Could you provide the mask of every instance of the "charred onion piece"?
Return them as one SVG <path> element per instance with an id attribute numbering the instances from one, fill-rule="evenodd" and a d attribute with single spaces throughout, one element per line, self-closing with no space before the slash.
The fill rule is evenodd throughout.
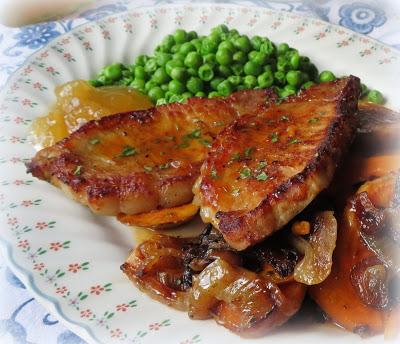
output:
<path id="1" fill-rule="evenodd" d="M 305 256 L 296 266 L 294 270 L 294 279 L 299 282 L 309 285 L 312 285 L 320 283 L 326 279 L 330 273 L 332 265 L 332 257 L 333 251 L 336 245 L 337 229 L 337 223 L 332 211 L 318 213 L 312 222 L 312 233 L 307 240 L 298 236 L 293 236 L 291 241 L 295 248 Z"/>

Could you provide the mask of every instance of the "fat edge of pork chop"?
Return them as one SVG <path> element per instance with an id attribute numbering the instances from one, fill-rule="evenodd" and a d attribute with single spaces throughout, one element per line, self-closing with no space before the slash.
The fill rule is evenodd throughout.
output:
<path id="1" fill-rule="evenodd" d="M 280 104 L 272 105 L 261 114 L 252 116 L 244 116 L 236 120 L 223 131 L 214 142 L 201 169 L 201 174 L 194 187 L 195 198 L 194 203 L 200 206 L 200 213 L 204 222 L 211 222 L 222 234 L 231 247 L 242 250 L 261 241 L 275 231 L 281 228 L 306 207 L 331 181 L 336 168 L 353 139 L 357 121 L 356 113 L 358 99 L 360 92 L 360 83 L 358 78 L 351 76 L 333 82 L 317 85 L 297 96 L 290 97 Z"/>
<path id="2" fill-rule="evenodd" d="M 104 215 L 133 214 L 148 212 L 152 210 L 173 207 L 191 202 L 193 197 L 192 186 L 199 174 L 200 167 L 215 136 L 227 125 L 238 116 L 249 113 L 256 113 L 268 105 L 268 101 L 276 99 L 276 95 L 271 89 L 236 92 L 228 97 L 208 99 L 192 98 L 186 103 L 175 103 L 152 108 L 148 110 L 127 112 L 104 117 L 98 120 L 90 121 L 61 141 L 50 147 L 41 150 L 27 165 L 28 170 L 33 176 L 49 182 L 60 189 L 69 197 L 87 206 L 95 213 Z"/>

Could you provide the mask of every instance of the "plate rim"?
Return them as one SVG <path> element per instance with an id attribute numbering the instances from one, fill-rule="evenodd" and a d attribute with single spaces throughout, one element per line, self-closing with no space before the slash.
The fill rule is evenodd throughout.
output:
<path id="1" fill-rule="evenodd" d="M 266 10 L 277 13 L 282 13 L 286 16 L 289 14 L 299 18 L 310 18 L 321 23 L 325 26 L 329 25 L 338 28 L 358 37 L 366 37 L 373 42 L 379 45 L 387 48 L 400 59 L 400 50 L 367 35 L 359 33 L 348 28 L 337 24 L 325 21 L 319 18 L 304 14 L 290 12 L 285 10 L 273 9 L 256 5 L 254 6 L 249 6 L 227 3 L 217 3 L 204 2 L 200 3 L 172 4 L 153 5 L 129 8 L 123 11 L 109 14 L 96 20 L 89 20 L 58 36 L 53 38 L 42 47 L 28 55 L 24 61 L 7 79 L 0 91 L 0 104 L 5 93 L 12 82 L 15 76 L 41 52 L 47 48 L 56 41 L 79 30 L 85 25 L 96 24 L 111 17 L 118 17 L 128 12 L 135 11 L 143 12 L 148 11 L 155 11 L 164 8 L 175 8 L 186 7 L 207 8 L 212 7 L 245 9 L 249 8 L 253 9 Z M 89 343 L 104 343 L 95 334 L 90 327 L 82 322 L 76 321 L 65 315 L 58 300 L 40 290 L 34 281 L 32 272 L 26 269 L 16 262 L 14 255 L 15 248 L 12 243 L 5 239 L 2 234 L 3 230 L 0 230 L 0 253 L 4 259 L 8 268 L 22 281 L 26 288 L 40 305 L 41 305 L 53 315 L 69 330 L 73 332 Z M 80 17 L 74 17 L 75 20 Z"/>

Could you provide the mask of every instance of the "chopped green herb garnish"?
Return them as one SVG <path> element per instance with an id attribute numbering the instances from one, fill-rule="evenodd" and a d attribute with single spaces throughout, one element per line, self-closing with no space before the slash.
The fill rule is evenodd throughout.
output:
<path id="1" fill-rule="evenodd" d="M 198 129 L 194 130 L 194 131 L 187 135 L 185 136 L 191 139 L 193 139 L 200 138 L 201 134 L 201 130 L 199 129 Z"/>
<path id="2" fill-rule="evenodd" d="M 240 193 L 240 189 L 238 188 L 234 188 L 233 190 L 232 188 L 231 194 L 234 196 L 238 196 Z"/>
<path id="3" fill-rule="evenodd" d="M 211 142 L 209 140 L 203 139 L 204 140 L 200 140 L 200 143 L 205 146 L 209 148 L 211 147 Z"/>
<path id="4" fill-rule="evenodd" d="M 299 143 L 299 140 L 295 138 L 292 138 L 289 142 L 289 144 L 294 144 Z"/>
<path id="5" fill-rule="evenodd" d="M 251 154 L 255 151 L 255 147 L 249 147 L 251 148 L 247 148 L 244 153 L 247 158 L 251 156 Z"/>
<path id="6" fill-rule="evenodd" d="M 186 140 L 185 139 L 183 143 L 182 141 L 182 143 L 175 146 L 177 148 L 185 148 L 189 147 L 189 142 Z"/>
<path id="7" fill-rule="evenodd" d="M 210 173 L 210 174 L 213 179 L 217 179 L 218 178 L 217 171 L 216 172 L 215 168 L 213 168 Z"/>
<path id="8" fill-rule="evenodd" d="M 80 175 L 82 171 L 82 165 L 78 165 L 77 167 L 76 165 L 76 168 L 73 173 L 75 175 Z"/>
<path id="9" fill-rule="evenodd" d="M 255 172 L 261 172 L 267 165 L 268 164 L 264 161 L 260 161 L 255 170 Z"/>
<path id="10" fill-rule="evenodd" d="M 224 121 L 217 121 L 212 124 L 215 126 L 224 126 L 225 125 Z"/>
<path id="11" fill-rule="evenodd" d="M 264 172 L 262 172 L 258 175 L 257 175 L 256 179 L 259 181 L 264 181 L 268 179 L 269 178 L 267 174 Z"/>
<path id="12" fill-rule="evenodd" d="M 275 132 L 271 134 L 271 141 L 272 143 L 276 143 L 278 140 L 278 134 Z"/>
<path id="13" fill-rule="evenodd" d="M 125 146 L 122 151 L 121 154 L 121 156 L 126 157 L 133 156 L 137 154 L 137 150 L 133 147 L 129 146 Z"/>
<path id="14" fill-rule="evenodd" d="M 237 153 L 233 153 L 231 157 L 230 161 L 235 161 L 239 160 L 241 156 L 240 157 L 240 153 L 236 152 Z"/>
<path id="15" fill-rule="evenodd" d="M 154 167 L 145 165 L 144 168 L 145 171 L 150 172 L 154 169 L 152 168 Z"/>
<path id="16" fill-rule="evenodd" d="M 251 172 L 250 168 L 246 167 L 244 167 L 240 172 L 240 179 L 247 179 L 247 178 L 251 177 Z"/>
<path id="17" fill-rule="evenodd" d="M 164 170 L 170 168 L 171 166 L 170 162 L 167 162 L 167 163 L 159 165 L 159 168 L 160 170 Z"/>
<path id="18" fill-rule="evenodd" d="M 289 121 L 289 117 L 285 115 L 282 115 L 281 117 L 281 121 Z"/>
<path id="19" fill-rule="evenodd" d="M 315 123 L 319 121 L 319 118 L 315 117 L 311 118 L 307 121 L 310 123 Z"/>
<path id="20" fill-rule="evenodd" d="M 100 140 L 96 138 L 93 139 L 89 141 L 91 143 L 89 144 L 95 145 L 101 142 L 100 141 Z"/>

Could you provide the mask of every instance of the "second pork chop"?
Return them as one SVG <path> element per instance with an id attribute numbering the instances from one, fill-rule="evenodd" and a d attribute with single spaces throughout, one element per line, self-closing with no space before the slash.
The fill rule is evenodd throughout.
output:
<path id="1" fill-rule="evenodd" d="M 291 97 L 279 104 L 274 104 L 260 114 L 240 117 L 225 129 L 214 142 L 202 167 L 201 174 L 195 188 L 195 203 L 201 206 L 200 214 L 205 222 L 210 222 L 219 229 L 231 247 L 242 250 L 260 241 L 282 227 L 301 211 L 331 182 L 334 172 L 344 153 L 351 143 L 355 130 L 357 104 L 360 92 L 360 83 L 358 78 L 351 77 L 314 86 L 300 95 Z"/>
<path id="2" fill-rule="evenodd" d="M 268 104 L 268 100 L 277 98 L 272 90 L 253 90 L 237 92 L 226 98 L 203 99 L 199 98 L 191 98 L 186 104 L 175 103 L 146 110 L 123 113 L 105 117 L 99 120 L 89 122 L 60 142 L 42 150 L 27 164 L 29 172 L 36 177 L 47 181 L 61 189 L 72 198 L 90 207 L 93 212 L 104 215 L 133 214 L 148 212 L 155 209 L 174 207 L 191 202 L 193 197 L 192 186 L 199 173 L 200 167 L 213 140 L 224 127 L 239 116 L 250 113 L 255 113 Z"/>

